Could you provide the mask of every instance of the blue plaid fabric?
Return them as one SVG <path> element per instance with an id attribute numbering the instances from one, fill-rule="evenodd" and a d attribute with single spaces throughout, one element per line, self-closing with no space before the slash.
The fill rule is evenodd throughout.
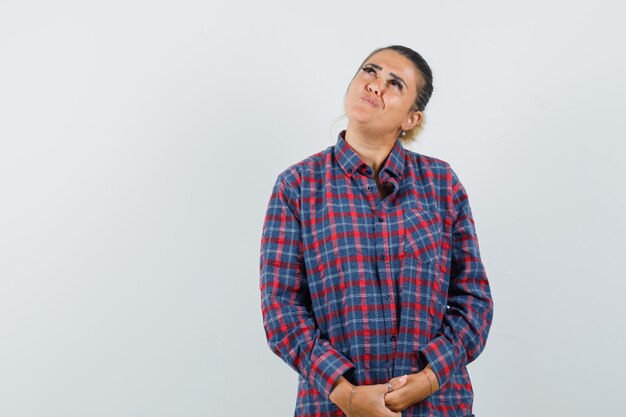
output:
<path id="1" fill-rule="evenodd" d="M 381 199 L 373 176 L 374 172 L 345 140 L 344 130 L 335 144 L 289 167 L 278 175 L 270 197 L 263 225 L 260 256 L 260 283 L 263 323 L 270 349 L 300 375 L 294 415 L 300 417 L 343 416 L 341 410 L 328 399 L 334 383 L 342 375 L 355 385 L 384 383 L 393 377 L 419 372 L 429 363 L 437 377 L 440 389 L 427 398 L 406 409 L 402 416 L 466 416 L 472 413 L 473 390 L 466 366 L 483 351 L 493 317 L 493 302 L 485 269 L 481 261 L 477 237 L 467 194 L 458 177 L 447 162 L 405 149 L 397 139 L 378 176 L 390 193 Z"/>

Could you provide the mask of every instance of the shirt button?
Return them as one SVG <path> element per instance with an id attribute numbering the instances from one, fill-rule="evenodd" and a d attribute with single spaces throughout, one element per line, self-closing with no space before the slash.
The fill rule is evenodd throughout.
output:
<path id="1" fill-rule="evenodd" d="M 385 259 L 385 255 L 380 255 L 380 260 L 384 260 Z"/>
<path id="2" fill-rule="evenodd" d="M 367 190 L 370 191 L 372 190 L 372 186 L 367 186 Z"/>
<path id="3" fill-rule="evenodd" d="M 383 218 L 382 217 L 378 217 L 377 221 L 378 219 L 378 222 L 383 222 Z"/>
<path id="4" fill-rule="evenodd" d="M 391 336 L 390 339 L 392 341 L 396 341 L 396 336 Z"/>
<path id="5" fill-rule="evenodd" d="M 388 294 L 385 296 L 388 301 L 391 297 L 390 294 Z"/>
<path id="6" fill-rule="evenodd" d="M 350 173 L 352 172 L 352 169 L 347 169 L 347 172 Z"/>

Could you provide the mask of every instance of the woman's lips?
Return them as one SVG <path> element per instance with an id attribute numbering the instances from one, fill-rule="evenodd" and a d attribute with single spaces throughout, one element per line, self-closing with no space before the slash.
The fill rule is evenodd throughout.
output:
<path id="1" fill-rule="evenodd" d="M 369 104 L 370 106 L 375 108 L 379 107 L 378 103 L 369 97 L 365 96 L 361 98 L 363 99 L 362 100 Z"/>

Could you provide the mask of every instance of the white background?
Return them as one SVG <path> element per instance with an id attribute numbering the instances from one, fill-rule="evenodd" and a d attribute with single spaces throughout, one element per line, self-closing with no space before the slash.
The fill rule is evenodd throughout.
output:
<path id="1" fill-rule="evenodd" d="M 466 186 L 495 302 L 494 320 L 485 351 L 469 368 L 475 392 L 474 412 L 479 417 L 616 415 L 623 409 L 623 377 L 626 367 L 624 172 L 626 40 L 625 7 L 621 1 L 347 1 L 343 2 L 77 1 L 0 1 L 0 415 L 4 417 L 293 416 L 297 374 L 268 349 L 262 324 L 259 287 L 259 249 L 263 217 L 275 177 L 286 167 L 335 143 L 344 92 L 362 59 L 374 48 L 397 43 L 412 47 L 424 56 L 434 72 L 434 93 L 428 107 L 426 129 L 413 150 L 448 161 Z"/>

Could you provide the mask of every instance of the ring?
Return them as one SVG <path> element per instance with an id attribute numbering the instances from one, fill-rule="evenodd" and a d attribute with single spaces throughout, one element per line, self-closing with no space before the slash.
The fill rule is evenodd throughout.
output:
<path id="1" fill-rule="evenodd" d="M 393 391 L 392 386 L 390 382 L 387 382 L 387 386 L 388 390 L 387 393 L 389 393 Z"/>

